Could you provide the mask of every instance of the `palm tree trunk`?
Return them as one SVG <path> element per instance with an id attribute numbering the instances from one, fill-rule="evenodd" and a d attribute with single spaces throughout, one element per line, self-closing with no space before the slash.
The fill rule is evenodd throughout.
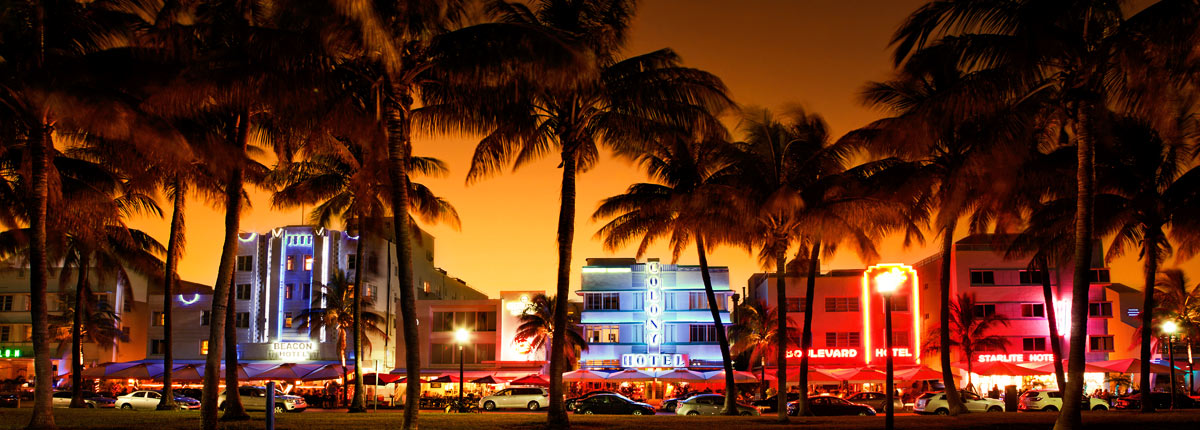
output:
<path id="1" fill-rule="evenodd" d="M 407 89 L 393 83 L 388 83 L 393 99 L 401 104 L 387 103 L 387 118 L 384 134 L 387 138 L 389 163 L 389 177 L 393 185 L 392 200 L 394 229 L 396 237 L 398 268 L 398 286 L 400 290 L 400 309 L 405 348 L 406 381 L 420 381 L 420 341 L 417 326 L 412 266 L 412 247 L 408 212 L 409 204 L 407 171 L 410 147 L 410 123 L 409 110 L 412 102 Z M 415 430 L 417 426 L 419 400 L 421 396 L 419 383 L 406 383 L 406 400 L 402 429 Z"/>
<path id="2" fill-rule="evenodd" d="M 82 373 L 83 369 L 82 356 L 82 342 L 83 316 L 86 311 L 85 300 L 85 295 L 88 288 L 88 279 L 90 264 L 90 256 L 87 251 L 79 250 L 78 271 L 75 295 L 75 309 L 73 313 L 71 332 L 72 343 L 71 350 L 71 383 L 72 399 L 69 408 L 86 408 L 87 406 L 82 396 L 82 386 L 83 382 Z"/>
<path id="3" fill-rule="evenodd" d="M 359 239 L 356 244 L 356 255 L 361 256 L 356 261 L 353 302 L 352 346 L 354 355 L 354 362 L 355 390 L 352 403 L 350 404 L 348 412 L 355 413 L 366 412 L 362 379 L 362 375 L 361 318 L 361 307 L 363 291 L 362 260 L 367 235 L 364 234 L 362 214 L 358 218 L 359 230 Z"/>
<path id="4" fill-rule="evenodd" d="M 954 378 L 950 355 L 950 290 L 952 257 L 954 241 L 954 232 L 957 224 L 956 220 L 950 220 L 947 226 L 942 229 L 942 258 L 940 272 L 941 277 L 940 282 L 939 351 L 946 396 L 950 415 L 956 415 L 967 412 L 960 398 Z M 970 359 L 969 355 L 965 358 L 969 364 Z"/>
<path id="5" fill-rule="evenodd" d="M 722 411 L 722 415 L 737 415 L 739 411 L 736 405 L 737 391 L 728 340 L 725 327 L 721 319 L 716 297 L 712 285 L 706 254 L 705 244 L 702 233 L 696 233 L 696 242 L 702 278 L 704 284 L 710 312 L 716 328 L 717 339 L 722 357 L 725 379 L 726 391 L 724 407 Z"/>
<path id="6" fill-rule="evenodd" d="M 1039 268 L 1042 274 L 1042 283 L 1045 306 L 1045 314 L 1047 319 L 1055 370 L 1056 381 L 1060 390 L 1065 389 L 1066 383 L 1062 360 L 1062 345 L 1061 338 L 1058 332 L 1056 312 L 1053 300 L 1053 293 L 1048 268 L 1048 259 L 1044 254 L 1037 257 Z"/>
<path id="7" fill-rule="evenodd" d="M 213 430 L 217 428 L 217 415 L 220 373 L 219 369 L 222 355 L 228 305 L 238 244 L 238 233 L 240 226 L 240 211 L 242 200 L 242 173 L 239 161 L 230 173 L 230 180 L 225 189 L 225 235 L 211 304 L 209 336 L 201 404 L 202 430 Z M 244 156 L 248 135 L 248 115 L 244 114 L 238 116 L 233 145 L 237 157 Z M 236 398 L 236 385 L 226 389 L 228 398 Z"/>
<path id="8" fill-rule="evenodd" d="M 786 298 L 786 274 L 785 270 L 786 258 L 786 248 L 781 244 L 787 242 L 780 237 L 775 253 L 776 267 L 776 290 L 777 330 L 776 334 L 777 344 L 776 349 L 777 371 L 777 422 L 782 423 L 788 423 L 787 408 L 787 372 L 786 355 L 788 338 L 786 323 L 787 319 Z M 807 355 L 807 351 L 803 351 L 803 355 Z M 806 390 L 806 386 L 801 388 Z"/>
<path id="9" fill-rule="evenodd" d="M 163 301 L 163 346 L 164 350 L 163 364 L 164 368 L 163 379 L 163 394 L 156 410 L 173 410 L 177 408 L 173 393 L 172 381 L 173 371 L 173 333 L 172 311 L 174 292 L 174 280 L 179 258 L 183 227 L 183 213 L 185 209 L 186 193 L 186 184 L 177 174 L 173 181 L 172 187 L 174 191 L 173 208 L 168 243 L 164 274 Z"/>
<path id="10" fill-rule="evenodd" d="M 566 341 L 568 296 L 570 292 L 570 276 L 575 216 L 577 163 L 574 142 L 563 142 L 562 163 L 563 173 L 562 180 L 560 214 L 558 220 L 557 242 L 558 248 L 558 263 L 556 281 L 556 290 L 551 348 L 550 395 L 550 403 L 547 418 L 548 427 L 552 429 L 559 428 L 569 428 L 570 424 L 564 405 L 562 375 L 567 367 L 565 350 L 567 345 Z"/>
<path id="11" fill-rule="evenodd" d="M 1140 357 L 1141 361 L 1140 378 L 1140 392 L 1148 392 L 1152 386 L 1150 380 L 1150 361 L 1152 357 L 1151 341 L 1153 337 L 1154 288 L 1156 283 L 1158 264 L 1158 256 L 1157 251 L 1160 228 L 1155 225 L 1147 225 L 1146 231 L 1143 238 L 1144 278 L 1145 280 L 1143 302 L 1140 315 L 1141 319 Z M 1154 412 L 1154 403 L 1149 401 L 1143 401 L 1141 407 L 1143 412 Z"/>
<path id="12" fill-rule="evenodd" d="M 815 241 L 811 249 L 808 273 L 806 283 L 804 324 L 802 334 L 801 348 L 804 352 L 801 359 L 799 382 L 802 394 L 798 403 L 799 407 L 798 416 L 809 416 L 813 415 L 809 405 L 807 393 L 808 389 L 809 351 L 812 346 L 812 330 L 813 298 L 815 294 L 815 278 L 819 271 L 819 258 L 822 245 L 820 241 Z"/>
<path id="13" fill-rule="evenodd" d="M 52 148 L 51 131 L 44 118 L 38 123 L 32 125 L 30 134 L 31 182 L 32 206 L 29 210 L 31 241 L 29 245 L 30 285 L 30 305 L 35 374 L 36 381 L 33 412 L 26 429 L 56 429 L 52 408 L 53 372 L 50 354 L 49 320 L 46 297 L 47 289 L 46 227 L 48 194 L 47 175 L 49 164 L 47 151 Z M 37 37 L 37 67 L 41 68 L 44 62 L 45 42 L 45 2 L 34 1 L 34 26 Z"/>
<path id="14" fill-rule="evenodd" d="M 1078 123 L 1076 129 L 1077 151 L 1077 204 L 1075 216 L 1074 270 L 1072 292 L 1071 337 L 1069 341 L 1068 383 L 1063 393 L 1063 399 L 1074 399 L 1083 397 L 1083 377 L 1087 331 L 1088 293 L 1090 289 L 1090 266 L 1094 228 L 1094 143 L 1091 136 L 1090 103 L 1081 100 L 1076 108 Z M 1080 402 L 1066 401 L 1054 426 L 1054 430 L 1072 430 L 1081 428 Z"/>
<path id="15" fill-rule="evenodd" d="M 226 347 L 224 351 L 225 357 L 225 380 L 227 395 L 224 403 L 225 411 L 221 418 L 222 421 L 235 421 L 246 420 L 250 418 L 243 405 L 237 388 L 239 383 L 237 344 L 238 344 L 236 319 L 237 311 L 236 294 L 232 292 L 227 295 L 227 306 L 224 339 Z M 234 286 L 231 281 L 230 287 Z"/>

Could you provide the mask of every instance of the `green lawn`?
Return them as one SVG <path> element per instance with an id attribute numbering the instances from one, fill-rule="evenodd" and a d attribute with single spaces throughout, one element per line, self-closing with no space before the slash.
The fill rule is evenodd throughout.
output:
<path id="1" fill-rule="evenodd" d="M 774 423 L 773 417 L 688 417 L 666 416 L 639 417 L 627 416 L 571 416 L 573 427 L 580 429 L 622 429 L 655 430 L 659 429 L 722 430 L 785 428 Z M 197 429 L 199 425 L 198 412 L 137 412 L 55 409 L 56 421 L 62 429 L 127 429 L 148 430 Z M 955 429 L 1002 429 L 1019 428 L 1050 429 L 1056 414 L 1048 413 L 989 413 L 958 417 L 902 416 L 896 418 L 897 428 L 920 430 Z M 1128 412 L 1084 412 L 1084 422 L 1088 429 L 1130 430 L 1144 428 L 1159 430 L 1200 428 L 1200 410 L 1143 414 Z M 278 418 L 277 428 L 298 430 L 333 429 L 341 430 L 397 428 L 402 416 L 397 412 L 354 414 L 326 412 L 306 412 L 297 414 L 284 414 Z M 424 429 L 538 429 L 544 422 L 544 415 L 495 413 L 491 414 L 447 414 L 428 412 L 421 415 L 420 427 Z M 844 417 L 793 419 L 788 427 L 796 427 L 800 424 L 821 429 L 881 428 L 884 420 L 880 417 Z M 27 424 L 30 408 L 0 409 L 0 429 L 18 429 Z M 257 413 L 256 420 L 226 425 L 225 429 L 263 429 L 262 413 Z"/>

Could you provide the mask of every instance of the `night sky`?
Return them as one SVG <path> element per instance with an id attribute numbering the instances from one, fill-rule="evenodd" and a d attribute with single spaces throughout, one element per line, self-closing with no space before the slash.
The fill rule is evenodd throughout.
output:
<path id="1" fill-rule="evenodd" d="M 626 53 L 633 55 L 669 46 L 682 56 L 687 66 L 707 70 L 723 78 L 738 104 L 776 109 L 793 103 L 825 116 L 835 137 L 883 116 L 859 104 L 857 94 L 867 81 L 887 79 L 891 70 L 888 41 L 901 20 L 924 2 L 916 0 L 844 1 L 809 0 L 643 0 Z M 439 157 L 450 164 L 451 176 L 444 178 L 415 178 L 457 206 L 463 224 L 461 232 L 442 226 L 425 226 L 437 237 L 436 264 L 494 298 L 502 290 L 553 290 L 556 264 L 555 237 L 561 173 L 553 156 L 519 170 L 466 186 L 464 179 L 477 136 L 423 136 L 414 143 L 416 155 Z M 634 245 L 608 254 L 594 235 L 600 224 L 589 219 L 599 200 L 619 193 L 632 183 L 647 179 L 630 161 L 605 157 L 597 167 L 579 177 L 578 206 L 571 288 L 578 289 L 579 271 L 586 257 L 633 256 Z M 190 201 L 187 216 L 187 250 L 179 271 L 182 278 L 211 285 L 215 278 L 221 243 L 222 213 L 209 208 L 203 200 Z M 300 211 L 271 211 L 267 192 L 253 191 L 252 208 L 242 216 L 242 231 L 264 232 L 273 227 L 303 223 Z M 760 270 L 755 255 L 740 249 L 722 248 L 709 257 L 710 264 L 730 266 L 730 285 L 739 291 L 750 274 Z M 913 263 L 934 253 L 937 244 L 930 235 L 925 246 L 904 250 L 897 238 L 888 239 L 881 248 L 882 262 Z M 1141 287 L 1141 268 L 1135 249 L 1111 265 L 1114 281 Z M 166 243 L 167 221 L 142 218 L 133 223 Z M 823 265 L 823 269 L 866 267 L 848 250 Z M 1200 281 L 1200 261 L 1192 260 L 1182 266 L 1194 281 Z M 650 249 L 647 256 L 671 259 L 664 245 Z M 695 249 L 688 249 L 680 259 L 681 264 L 696 264 Z M 1180 263 L 1171 258 L 1164 269 Z"/>

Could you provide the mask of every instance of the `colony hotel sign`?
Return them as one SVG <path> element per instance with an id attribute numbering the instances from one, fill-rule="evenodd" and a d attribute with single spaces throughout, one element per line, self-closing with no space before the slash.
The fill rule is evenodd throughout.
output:
<path id="1" fill-rule="evenodd" d="M 676 368 L 688 366 L 688 358 L 686 354 L 622 354 L 621 361 L 621 366 L 628 368 Z"/>
<path id="2" fill-rule="evenodd" d="M 651 261 L 646 264 L 648 275 L 646 279 L 645 310 L 647 317 L 645 325 L 645 338 L 651 353 L 657 353 L 663 337 L 662 331 L 663 327 L 662 313 L 663 307 L 663 295 L 661 287 L 660 263 L 655 261 Z"/>

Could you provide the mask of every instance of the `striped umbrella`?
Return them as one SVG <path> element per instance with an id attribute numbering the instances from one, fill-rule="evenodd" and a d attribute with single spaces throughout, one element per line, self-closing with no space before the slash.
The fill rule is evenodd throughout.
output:
<path id="1" fill-rule="evenodd" d="M 564 381 L 602 381 L 607 379 L 608 375 L 603 373 L 585 369 L 580 369 L 573 371 L 564 373 L 562 377 Z"/>

